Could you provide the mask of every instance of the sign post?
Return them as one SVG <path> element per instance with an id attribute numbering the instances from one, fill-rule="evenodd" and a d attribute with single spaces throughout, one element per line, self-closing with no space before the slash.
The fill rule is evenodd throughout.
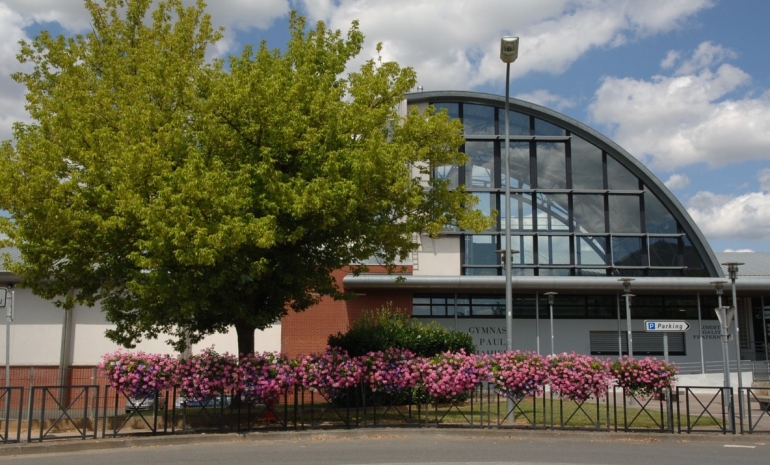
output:
<path id="1" fill-rule="evenodd" d="M 6 308 L 6 343 L 5 366 L 5 387 L 10 389 L 10 337 L 11 333 L 10 326 L 14 316 L 14 292 L 11 284 L 10 302 L 7 301 L 8 288 L 0 288 L 0 308 Z M 5 396 L 5 411 L 9 412 L 11 393 L 10 395 L 10 390 L 7 390 Z"/>
<path id="2" fill-rule="evenodd" d="M 645 320 L 645 328 L 646 332 L 659 332 L 663 333 L 663 342 L 664 358 L 667 363 L 669 359 L 668 333 L 673 332 L 684 333 L 691 327 L 687 321 L 679 320 Z M 673 410 L 670 397 L 671 393 L 669 388 L 666 393 L 667 411 L 668 414 L 669 428 L 673 428 Z"/>

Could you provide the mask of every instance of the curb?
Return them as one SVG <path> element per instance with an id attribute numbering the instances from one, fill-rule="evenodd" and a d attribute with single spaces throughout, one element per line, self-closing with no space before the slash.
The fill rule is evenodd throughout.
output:
<path id="1" fill-rule="evenodd" d="M 312 439 L 369 439 L 381 437 L 400 437 L 404 436 L 429 437 L 444 436 L 483 439 L 500 439 L 523 440 L 546 437 L 553 440 L 589 442 L 654 442 L 708 443 L 758 445 L 770 444 L 770 436 L 727 435 L 706 433 L 674 434 L 640 432 L 636 433 L 589 431 L 565 431 L 513 429 L 509 430 L 473 428 L 368 428 L 364 429 L 338 429 L 303 431 L 191 434 L 186 434 L 155 436 L 130 436 L 118 438 L 92 439 L 65 439 L 46 442 L 12 444 L 0 446 L 0 457 L 7 457 L 142 447 L 192 445 L 214 443 L 267 441 L 292 441 Z"/>

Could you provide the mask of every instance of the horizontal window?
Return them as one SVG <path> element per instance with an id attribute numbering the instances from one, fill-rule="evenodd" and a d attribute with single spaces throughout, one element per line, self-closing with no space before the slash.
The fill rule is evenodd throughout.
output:
<path id="1" fill-rule="evenodd" d="M 627 332 L 623 331 L 619 332 L 615 331 L 590 331 L 590 347 L 591 355 L 618 355 L 619 343 L 620 337 L 620 347 L 622 351 L 622 355 L 628 355 Z M 633 344 L 633 356 L 660 356 L 664 355 L 664 334 L 652 332 L 640 332 L 632 331 Z M 684 333 L 672 332 L 668 334 L 668 355 L 686 355 Z"/>

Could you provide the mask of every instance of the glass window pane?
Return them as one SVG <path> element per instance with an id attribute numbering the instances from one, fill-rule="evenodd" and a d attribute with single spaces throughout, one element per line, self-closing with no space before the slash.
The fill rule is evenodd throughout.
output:
<path id="1" fill-rule="evenodd" d="M 604 189 L 602 155 L 602 151 L 595 146 L 580 138 L 573 135 L 570 140 L 571 150 L 572 188 L 577 189 Z"/>
<path id="2" fill-rule="evenodd" d="M 475 193 L 474 196 L 479 199 L 478 203 L 474 206 L 474 210 L 478 210 L 487 216 L 492 216 L 492 210 L 496 209 L 495 203 L 495 199 L 497 194 L 491 193 Z"/>
<path id="3" fill-rule="evenodd" d="M 570 247 L 570 243 L 571 237 L 567 236 L 538 236 L 538 263 L 541 265 L 567 265 L 571 264 Z"/>
<path id="4" fill-rule="evenodd" d="M 564 189 L 567 187 L 566 180 L 566 153 L 565 144 L 561 143 L 542 143 L 536 143 L 537 173 L 537 189 Z"/>
<path id="5" fill-rule="evenodd" d="M 492 235 L 469 235 L 465 237 L 465 258 L 464 263 L 467 265 L 499 265 L 499 260 L 496 251 L 498 250 L 497 237 Z"/>
<path id="6" fill-rule="evenodd" d="M 612 243 L 613 263 L 617 266 L 643 266 L 642 253 L 642 239 L 638 237 L 612 237 Z"/>
<path id="7" fill-rule="evenodd" d="M 511 230 L 522 231 L 532 231 L 534 222 L 533 217 L 532 198 L 532 194 L 511 194 Z M 504 194 L 500 194 L 501 199 L 500 203 L 501 207 L 500 215 L 501 221 L 501 230 L 505 230 L 506 211 L 504 207 L 505 203 L 505 198 Z"/>
<path id="8" fill-rule="evenodd" d="M 530 144 L 526 142 L 511 142 L 509 148 L 509 156 L 510 188 L 519 189 L 525 189 L 530 188 Z M 501 169 L 504 173 L 505 143 L 501 143 Z M 504 189 L 505 184 L 505 180 L 501 175 L 501 185 Z"/>
<path id="9" fill-rule="evenodd" d="M 581 296 L 575 296 L 557 295 L 554 305 L 554 318 L 578 318 L 586 316 L 586 306 L 585 297 Z"/>
<path id="10" fill-rule="evenodd" d="M 631 173 L 631 172 L 610 156 L 607 157 L 607 175 L 609 187 L 610 190 L 640 190 L 639 179 Z"/>
<path id="11" fill-rule="evenodd" d="M 450 117 L 454 119 L 459 117 L 459 103 L 435 103 L 433 105 L 437 113 L 443 109 L 447 110 Z"/>
<path id="12" fill-rule="evenodd" d="M 649 191 L 645 191 L 644 195 L 645 211 L 645 225 L 647 233 L 673 234 L 677 233 L 677 223 L 673 216 L 665 207 L 658 198 Z"/>
<path id="13" fill-rule="evenodd" d="M 512 111 L 509 111 L 509 135 L 531 135 L 530 126 L 530 116 L 520 113 Z M 505 135 L 505 109 L 499 109 L 500 135 Z"/>
<path id="14" fill-rule="evenodd" d="M 568 268 L 539 268 L 539 276 L 570 276 L 572 271 Z"/>
<path id="15" fill-rule="evenodd" d="M 534 265 L 534 245 L 533 236 L 511 236 L 512 245 L 511 249 L 520 251 L 513 255 L 512 261 L 513 265 Z M 502 236 L 502 242 L 505 243 L 505 236 Z"/>
<path id="16" fill-rule="evenodd" d="M 550 136 L 562 136 L 566 135 L 566 131 L 564 129 L 553 124 L 537 118 L 535 118 L 535 135 Z"/>
<path id="17" fill-rule="evenodd" d="M 470 104 L 463 104 L 463 117 L 464 131 L 466 135 L 495 135 L 494 107 Z"/>
<path id="18" fill-rule="evenodd" d="M 492 141 L 470 141 L 465 143 L 465 152 L 468 158 L 465 171 L 465 185 L 469 187 L 484 188 L 492 188 L 495 176 L 494 167 L 494 148 Z"/>
<path id="19" fill-rule="evenodd" d="M 707 276 L 707 274 L 704 263 L 697 251 L 687 236 L 682 237 L 683 242 L 684 264 L 687 268 L 685 271 L 685 276 Z"/>
<path id="20" fill-rule="evenodd" d="M 607 233 L 605 225 L 604 196 L 600 194 L 586 195 L 582 195 L 574 194 L 573 199 L 574 231 L 582 233 Z"/>
<path id="21" fill-rule="evenodd" d="M 581 276 L 593 277 L 596 276 L 604 276 L 608 275 L 606 269 L 596 269 L 590 268 L 592 269 L 577 269 L 576 271 L 576 275 Z"/>
<path id="22" fill-rule="evenodd" d="M 472 301 L 472 314 L 475 316 L 505 316 L 505 301 L 504 297 L 474 297 Z"/>
<path id="23" fill-rule="evenodd" d="M 542 231 L 569 231 L 568 194 L 536 194 L 537 204 L 537 230 Z"/>
<path id="24" fill-rule="evenodd" d="M 649 244 L 650 266 L 679 266 L 678 238 L 667 238 L 649 237 Z"/>
<path id="25" fill-rule="evenodd" d="M 439 179 L 449 181 L 449 188 L 457 188 L 459 184 L 459 169 L 457 165 L 440 165 L 435 168 L 433 175 L 434 179 Z"/>
<path id="26" fill-rule="evenodd" d="M 577 245 L 576 249 L 577 259 L 577 264 L 582 265 L 606 265 L 607 238 L 605 236 L 593 237 L 581 237 L 583 236 L 577 238 Z"/>
<path id="27" fill-rule="evenodd" d="M 416 316 L 428 316 L 431 314 L 430 310 L 430 306 L 422 305 L 413 305 L 413 310 L 412 314 Z"/>
<path id="28" fill-rule="evenodd" d="M 587 306 L 588 316 L 594 318 L 615 318 L 617 314 L 617 302 L 615 296 L 589 296 L 586 298 L 587 302 Z"/>
<path id="29" fill-rule="evenodd" d="M 498 276 L 500 273 L 498 267 L 492 268 L 467 268 L 467 267 L 463 269 L 464 275 L 471 276 Z"/>
<path id="30" fill-rule="evenodd" d="M 614 233 L 641 233 L 641 219 L 640 198 L 635 195 L 609 195 L 610 231 Z"/>

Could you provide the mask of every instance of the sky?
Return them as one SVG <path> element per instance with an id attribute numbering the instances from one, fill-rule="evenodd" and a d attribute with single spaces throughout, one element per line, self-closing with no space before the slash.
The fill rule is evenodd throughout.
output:
<path id="1" fill-rule="evenodd" d="M 510 34 L 520 38 L 519 58 L 511 67 L 511 96 L 551 108 L 580 121 L 609 137 L 648 167 L 675 195 L 691 215 L 715 251 L 770 252 L 770 57 L 763 32 L 770 17 L 770 0 L 208 0 L 213 23 L 225 27 L 225 37 L 211 51 L 212 57 L 239 54 L 245 44 L 257 44 L 264 39 L 271 48 L 282 48 L 288 39 L 288 14 L 295 9 L 311 22 L 322 21 L 329 27 L 346 31 L 356 19 L 367 38 L 363 52 L 350 67 L 376 56 L 376 43 L 383 43 L 382 58 L 415 68 L 423 90 L 467 90 L 505 95 L 505 64 L 499 60 L 499 38 Z M 24 108 L 24 88 L 11 80 L 9 74 L 21 68 L 15 58 L 21 40 L 30 40 L 41 30 L 67 35 L 88 32 L 90 18 L 81 0 L 0 0 L 0 140 L 10 139 L 13 121 L 29 121 Z"/>

